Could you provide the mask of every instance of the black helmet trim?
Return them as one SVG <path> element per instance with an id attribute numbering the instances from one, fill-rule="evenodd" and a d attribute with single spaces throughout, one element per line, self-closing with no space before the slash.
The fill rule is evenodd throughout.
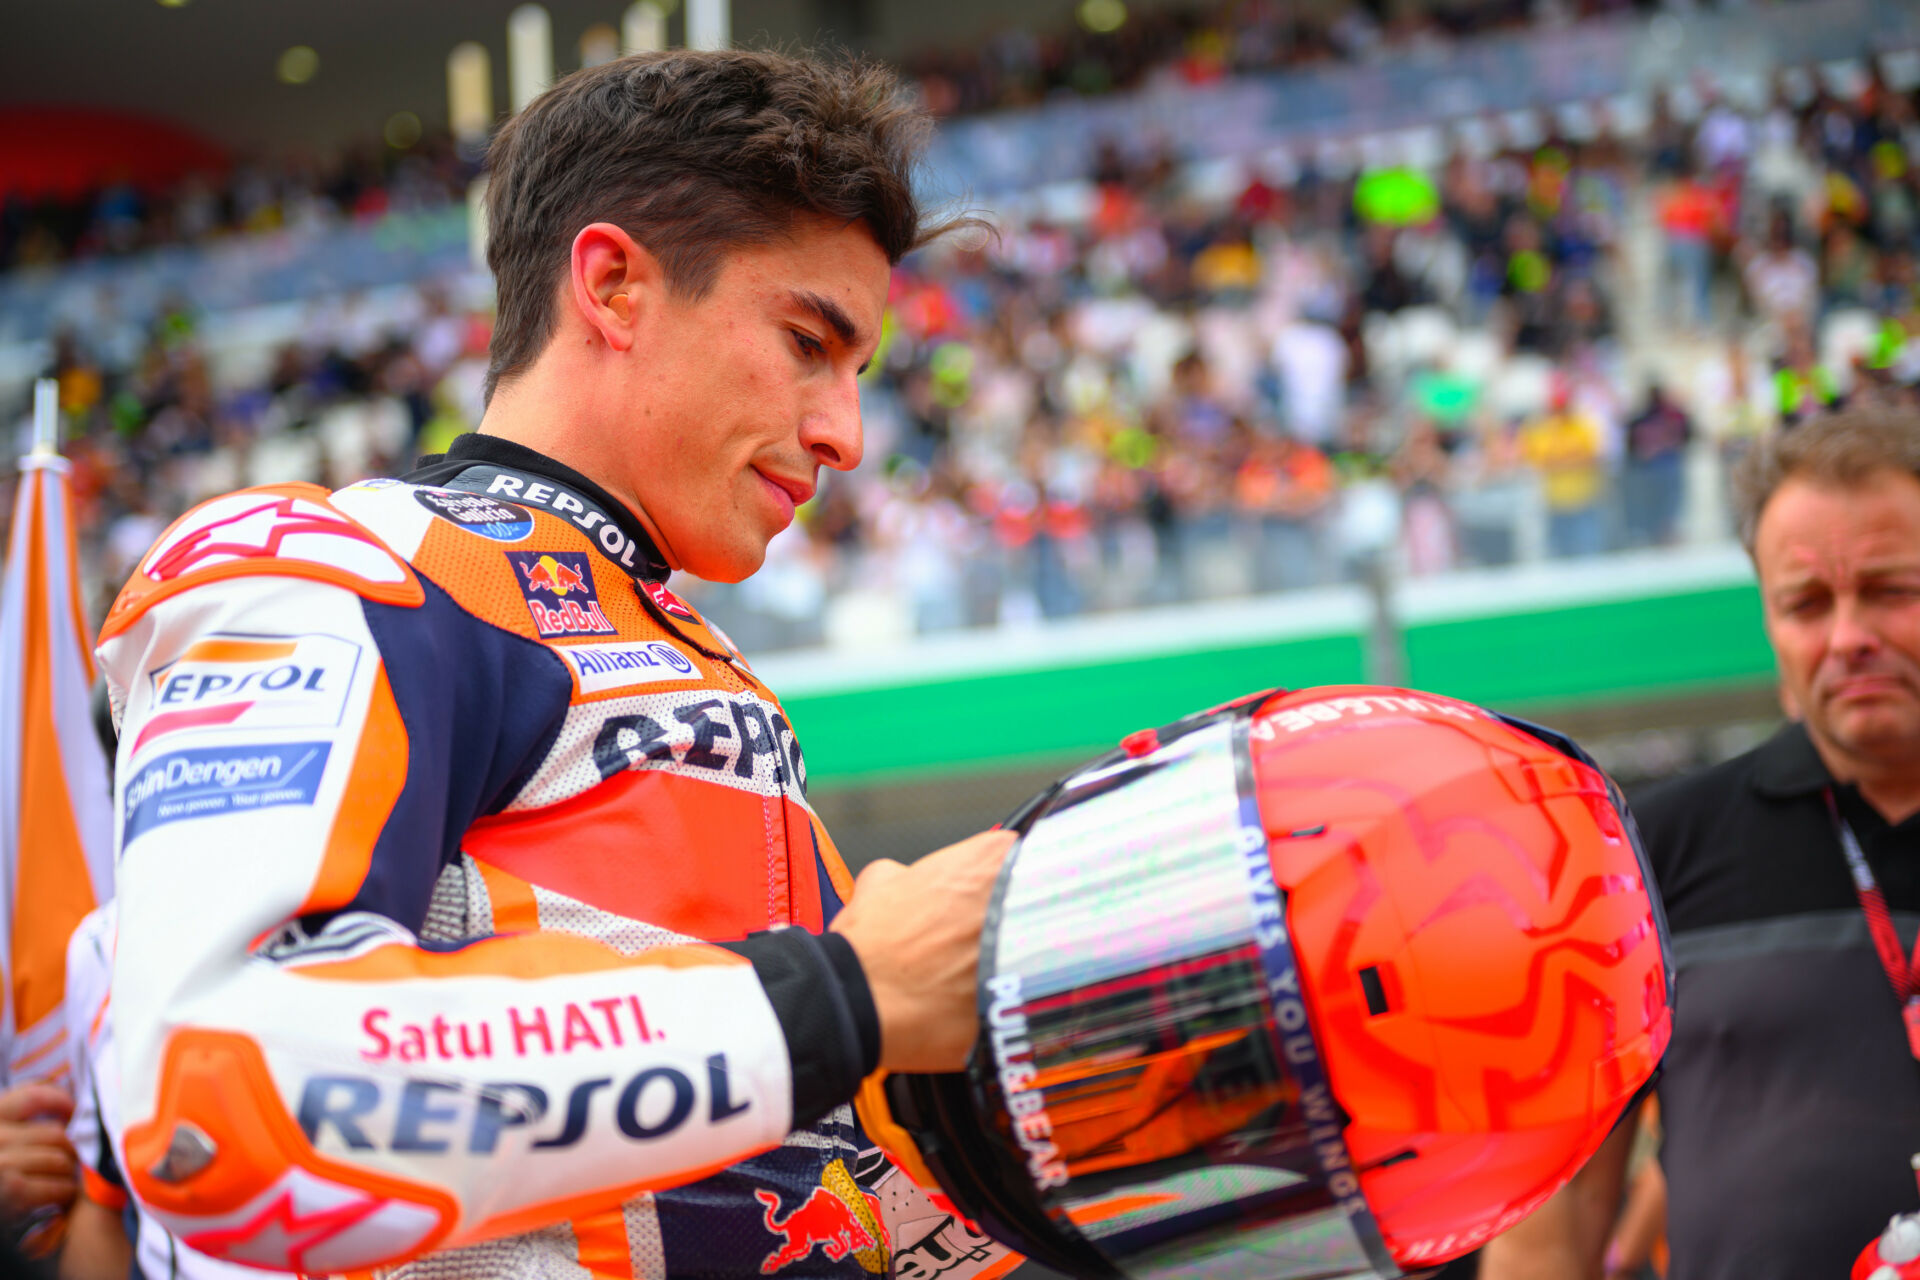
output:
<path id="1" fill-rule="evenodd" d="M 1656 938 L 1661 951 L 1666 1004 L 1671 1008 L 1675 999 L 1676 970 L 1671 947 L 1671 936 L 1658 883 L 1636 821 L 1622 791 L 1617 784 L 1588 752 L 1572 739 L 1559 731 L 1507 713 L 1489 712 L 1492 716 L 1508 726 L 1531 736 L 1597 772 L 1605 784 L 1611 806 L 1620 817 L 1639 868 L 1643 888 L 1648 898 L 1654 920 Z M 1645 1082 L 1626 1103 L 1615 1122 L 1615 1130 L 1636 1115 L 1640 1107 L 1656 1090 L 1662 1078 L 1664 1062 L 1657 1064 Z"/>
<path id="2" fill-rule="evenodd" d="M 1605 784 L 1611 806 L 1620 816 L 1637 863 L 1654 918 L 1656 937 L 1661 950 L 1667 1004 L 1671 1008 L 1675 995 L 1675 966 L 1670 944 L 1670 931 L 1657 881 L 1639 829 L 1623 793 L 1614 781 L 1590 754 L 1571 738 L 1558 731 L 1510 714 L 1489 711 L 1499 721 L 1538 740 L 1595 771 Z M 1651 1090 L 1658 1076 L 1657 1072 L 1628 1105 L 1629 1114 Z"/>

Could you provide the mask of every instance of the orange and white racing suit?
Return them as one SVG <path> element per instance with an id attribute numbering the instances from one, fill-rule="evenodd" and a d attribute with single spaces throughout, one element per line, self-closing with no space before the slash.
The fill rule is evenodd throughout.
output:
<path id="1" fill-rule="evenodd" d="M 806 798 L 805 763 L 780 704 L 722 635 L 663 586 L 666 569 L 635 518 L 585 477 L 513 443 L 471 435 L 406 482 L 267 486 L 209 501 L 172 525 L 142 562 L 108 616 L 100 652 L 122 731 L 116 773 L 121 913 L 113 977 L 125 1178 L 163 1227 L 208 1256 L 309 1273 L 393 1267 L 403 1276 L 993 1275 L 1018 1260 L 949 1222 L 911 1266 L 893 1257 L 884 1218 L 942 1225 L 863 1136 L 847 1102 L 878 1059 L 878 1022 L 860 965 L 844 939 L 821 931 L 850 891 L 848 874 Z"/>

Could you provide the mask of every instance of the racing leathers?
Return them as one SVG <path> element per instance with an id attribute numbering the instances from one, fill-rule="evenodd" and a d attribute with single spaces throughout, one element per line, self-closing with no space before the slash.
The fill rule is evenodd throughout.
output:
<path id="1" fill-rule="evenodd" d="M 113 980 L 126 1180 L 163 1226 L 212 1257 L 310 1273 L 391 1267 L 422 1276 L 878 1275 L 890 1267 L 877 1177 L 892 1173 L 861 1135 L 848 1101 L 878 1060 L 879 1024 L 861 967 L 845 939 L 823 931 L 852 885 L 805 793 L 805 763 L 780 704 L 723 636 L 663 585 L 667 568 L 632 513 L 580 475 L 518 444 L 471 435 L 406 480 L 253 488 L 207 502 L 171 526 L 137 568 L 102 628 L 101 654 L 121 732 L 116 774 L 121 914 Z"/>
<path id="2" fill-rule="evenodd" d="M 82 1196 L 120 1216 L 123 1229 L 131 1236 L 132 1252 L 128 1280 L 273 1280 L 271 1273 L 212 1260 L 181 1244 L 137 1204 L 130 1206 L 114 1137 L 121 1131 L 116 1118 L 119 1096 L 112 1012 L 109 991 L 118 902 L 112 899 L 85 916 L 69 940 L 65 974 L 65 1005 L 74 1107 L 66 1130 L 82 1174 Z"/>

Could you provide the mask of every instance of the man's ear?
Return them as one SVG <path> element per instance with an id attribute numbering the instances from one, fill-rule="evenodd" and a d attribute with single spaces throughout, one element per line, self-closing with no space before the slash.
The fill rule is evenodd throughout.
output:
<path id="1" fill-rule="evenodd" d="M 624 229 L 610 222 L 596 222 L 585 227 L 575 236 L 570 255 L 570 296 L 577 316 L 613 350 L 624 351 L 633 346 L 639 326 L 659 302 L 665 283 L 658 261 Z"/>

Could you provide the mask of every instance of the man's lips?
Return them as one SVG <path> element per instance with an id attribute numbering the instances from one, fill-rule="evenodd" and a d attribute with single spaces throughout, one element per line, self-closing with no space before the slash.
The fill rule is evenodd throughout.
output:
<path id="1" fill-rule="evenodd" d="M 1828 697 L 1839 700 L 1885 696 L 1890 694 L 1914 692 L 1906 680 L 1892 674 L 1876 674 L 1847 677 L 1834 681 L 1827 688 Z"/>
<path id="2" fill-rule="evenodd" d="M 772 475 L 755 467 L 756 474 L 773 487 L 785 494 L 795 507 L 802 505 L 814 495 L 814 485 L 810 480 L 796 479 Z"/>

